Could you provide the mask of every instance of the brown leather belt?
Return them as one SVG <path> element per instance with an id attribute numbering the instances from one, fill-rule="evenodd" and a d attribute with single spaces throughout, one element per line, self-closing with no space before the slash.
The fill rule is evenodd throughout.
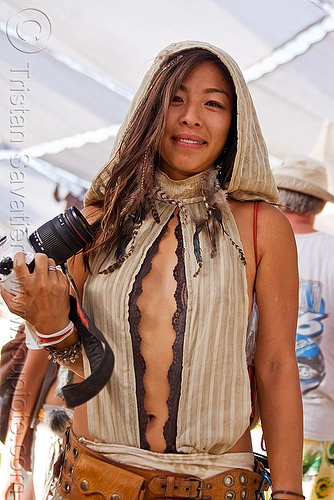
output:
<path id="1" fill-rule="evenodd" d="M 198 500 L 246 500 L 259 499 L 262 492 L 269 488 L 268 481 L 258 473 L 242 469 L 233 469 L 204 480 L 197 477 L 185 474 L 179 474 L 158 470 L 150 470 L 121 464 L 113 461 L 90 449 L 78 440 L 70 428 L 66 433 L 63 452 L 60 465 L 60 473 L 57 483 L 57 490 L 65 499 L 74 500 L 80 499 L 131 500 L 185 499 Z"/>

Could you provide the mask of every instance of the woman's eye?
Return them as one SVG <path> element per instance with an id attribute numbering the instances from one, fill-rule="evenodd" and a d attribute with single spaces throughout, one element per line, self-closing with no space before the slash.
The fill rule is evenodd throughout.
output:
<path id="1" fill-rule="evenodd" d="M 208 105 L 214 107 L 218 107 L 222 108 L 223 107 L 219 102 L 215 101 L 210 101 L 206 103 Z"/>
<path id="2" fill-rule="evenodd" d="M 172 102 L 183 102 L 181 97 L 178 96 L 174 96 L 172 100 Z"/>

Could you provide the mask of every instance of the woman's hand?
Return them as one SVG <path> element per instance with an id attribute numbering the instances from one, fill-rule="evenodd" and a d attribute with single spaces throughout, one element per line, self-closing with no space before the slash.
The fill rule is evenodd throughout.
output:
<path id="1" fill-rule="evenodd" d="M 59 269 L 49 269 L 49 266 L 55 266 L 54 260 L 49 258 L 44 254 L 38 252 L 35 256 L 35 268 L 33 274 L 30 273 L 25 261 L 25 254 L 21 252 L 15 255 L 13 267 L 19 284 L 19 294 L 13 295 L 2 288 L 1 292 L 2 296 L 10 311 L 26 320 L 34 326 L 38 332 L 44 334 L 53 333 L 61 330 L 67 326 L 69 321 L 68 317 L 70 308 L 69 292 L 70 288 L 68 279 Z"/>

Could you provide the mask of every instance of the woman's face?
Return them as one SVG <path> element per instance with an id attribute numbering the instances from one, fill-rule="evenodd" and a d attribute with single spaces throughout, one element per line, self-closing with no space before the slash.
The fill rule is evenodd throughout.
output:
<path id="1" fill-rule="evenodd" d="M 169 177 L 175 180 L 181 180 L 210 168 L 221 153 L 227 140 L 232 117 L 233 103 L 233 91 L 230 83 L 216 64 L 210 61 L 205 61 L 196 65 L 190 72 L 183 81 L 171 102 L 166 117 L 166 123 L 160 150 L 160 169 L 166 173 Z"/>

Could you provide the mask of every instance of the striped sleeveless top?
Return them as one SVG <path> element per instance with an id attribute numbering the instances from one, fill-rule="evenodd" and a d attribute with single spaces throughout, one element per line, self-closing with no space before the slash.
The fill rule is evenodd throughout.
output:
<path id="1" fill-rule="evenodd" d="M 187 299 L 182 337 L 182 359 L 178 365 L 180 388 L 174 411 L 175 419 L 175 441 L 174 452 L 221 454 L 231 448 L 244 433 L 249 425 L 251 410 L 249 379 L 247 369 L 245 349 L 248 314 L 248 300 L 245 268 L 236 249 L 227 236 L 217 230 L 216 241 L 217 253 L 212 259 L 209 237 L 205 230 L 200 232 L 199 241 L 202 252 L 203 265 L 199 273 L 194 250 L 194 235 L 197 221 L 205 219 L 206 212 L 201 185 L 203 173 L 196 175 L 185 181 L 174 181 L 158 170 L 155 175 L 155 186 L 159 187 L 156 196 L 156 205 L 160 218 L 159 225 L 149 213 L 138 232 L 133 253 L 113 274 L 98 274 L 99 262 L 93 267 L 84 287 L 83 305 L 91 319 L 104 334 L 115 354 L 115 370 L 107 386 L 88 403 L 88 418 L 89 430 L 97 441 L 140 448 L 142 444 L 138 402 L 137 385 L 129 306 L 138 277 L 149 252 L 176 209 L 175 203 L 179 208 L 180 234 Z M 227 211 L 223 217 L 224 228 L 237 245 L 242 247 L 237 227 L 231 212 Z M 113 255 L 103 262 L 103 269 L 114 262 Z M 85 370 L 88 374 L 89 366 L 84 356 Z"/>

